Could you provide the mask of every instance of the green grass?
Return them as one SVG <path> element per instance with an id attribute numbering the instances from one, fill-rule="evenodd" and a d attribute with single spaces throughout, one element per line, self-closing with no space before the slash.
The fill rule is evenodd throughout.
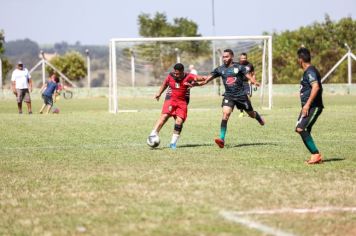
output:
<path id="1" fill-rule="evenodd" d="M 15 100 L 0 100 L 0 125 L 1 131 L 0 154 L 0 235 L 74 235 L 78 234 L 103 235 L 263 235 L 258 231 L 227 221 L 218 214 L 222 210 L 237 211 L 259 209 L 334 207 L 356 207 L 356 96 L 331 96 L 324 99 L 326 107 L 313 129 L 313 136 L 326 161 L 320 165 L 308 166 L 303 163 L 310 156 L 294 129 L 299 110 L 299 102 L 297 97 L 276 97 L 274 109 L 270 111 L 258 109 L 265 117 L 267 125 L 261 128 L 255 120 L 246 117 L 238 119 L 238 111 L 233 114 L 228 124 L 226 149 L 218 149 L 212 140 L 219 134 L 221 114 L 220 106 L 221 98 L 193 97 L 189 108 L 205 108 L 190 110 L 176 152 L 167 148 L 173 128 L 173 120 L 169 121 L 160 134 L 162 145 L 152 151 L 146 144 L 146 139 L 160 113 L 161 104 L 150 98 L 120 99 L 121 109 L 139 109 L 138 113 L 121 113 L 114 115 L 107 113 L 107 100 L 102 98 L 86 100 L 59 100 L 58 105 L 61 109 L 60 115 L 17 115 Z M 295 215 L 291 214 L 251 216 L 256 221 L 298 235 L 356 235 L 356 214 L 350 212 Z M 34 102 L 33 106 L 37 111 L 41 104 L 39 100 Z"/>

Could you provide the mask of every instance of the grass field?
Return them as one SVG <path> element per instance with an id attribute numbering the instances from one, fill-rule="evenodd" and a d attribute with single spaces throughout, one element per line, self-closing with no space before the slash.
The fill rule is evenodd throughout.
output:
<path id="1" fill-rule="evenodd" d="M 242 211 L 293 208 L 340 207 L 356 207 L 356 96 L 325 96 L 326 108 L 313 129 L 313 136 L 325 159 L 324 164 L 308 166 L 303 163 L 310 156 L 300 138 L 294 131 L 299 108 L 298 97 L 276 97 L 272 111 L 260 110 L 267 122 L 265 127 L 260 127 L 256 121 L 246 117 L 239 119 L 237 111 L 233 114 L 228 125 L 226 149 L 217 149 L 213 140 L 219 133 L 221 115 L 220 98 L 202 97 L 193 97 L 190 107 L 189 116 L 178 144 L 178 148 L 174 151 L 167 148 L 173 127 L 173 120 L 161 132 L 161 145 L 152 151 L 146 144 L 146 139 L 160 113 L 161 104 L 147 98 L 125 99 L 120 100 L 121 109 L 137 108 L 139 112 L 114 115 L 107 113 L 107 99 L 59 100 L 60 115 L 17 114 L 15 100 L 0 100 L 0 235 L 215 235 L 264 235 L 261 231 L 225 219 L 220 213 L 224 211 Z M 296 214 L 289 212 L 279 214 L 249 215 L 247 219 L 293 235 L 356 235 L 356 212 L 334 212 Z M 33 105 L 35 111 L 39 110 L 41 103 L 38 99 Z"/>

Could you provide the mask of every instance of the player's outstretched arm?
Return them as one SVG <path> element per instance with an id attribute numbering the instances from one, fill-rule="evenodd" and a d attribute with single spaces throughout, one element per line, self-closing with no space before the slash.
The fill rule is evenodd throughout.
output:
<path id="1" fill-rule="evenodd" d="M 207 76 L 204 81 L 201 82 L 201 84 L 202 86 L 208 83 L 214 79 L 218 77 L 214 77 L 211 75 L 212 76 Z"/>
<path id="2" fill-rule="evenodd" d="M 40 90 L 40 94 L 42 94 L 47 86 L 47 82 L 43 84 Z"/>
<path id="3" fill-rule="evenodd" d="M 156 94 L 154 98 L 155 98 L 158 102 L 161 95 L 165 90 L 168 86 L 165 82 L 161 85 L 161 86 L 159 90 Z"/>
<path id="4" fill-rule="evenodd" d="M 185 85 L 187 85 L 189 87 L 202 86 L 201 82 L 205 81 L 206 77 L 207 76 L 196 76 L 194 79 L 189 82 L 186 82 Z"/>

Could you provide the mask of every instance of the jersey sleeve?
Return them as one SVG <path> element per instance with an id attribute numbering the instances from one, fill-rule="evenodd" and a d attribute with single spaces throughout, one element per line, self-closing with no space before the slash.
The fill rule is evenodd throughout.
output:
<path id="1" fill-rule="evenodd" d="M 309 84 L 313 84 L 314 82 L 318 82 L 316 73 L 313 71 L 308 71 L 307 73 L 307 77 Z"/>
<path id="2" fill-rule="evenodd" d="M 170 76 L 168 75 L 165 79 L 163 83 L 166 87 L 167 86 L 169 85 L 169 80 Z"/>
<path id="3" fill-rule="evenodd" d="M 216 78 L 220 76 L 221 76 L 221 73 L 218 66 L 217 68 L 216 68 L 211 72 L 212 78 Z"/>
<path id="4" fill-rule="evenodd" d="M 23 69 L 25 70 L 27 79 L 31 79 L 31 76 L 27 68 Z"/>
<path id="5" fill-rule="evenodd" d="M 251 70 L 249 66 L 239 66 L 238 69 L 238 73 L 245 75 L 251 72 Z"/>
<path id="6" fill-rule="evenodd" d="M 197 75 L 195 74 L 190 73 L 188 78 L 188 82 L 196 81 Z"/>

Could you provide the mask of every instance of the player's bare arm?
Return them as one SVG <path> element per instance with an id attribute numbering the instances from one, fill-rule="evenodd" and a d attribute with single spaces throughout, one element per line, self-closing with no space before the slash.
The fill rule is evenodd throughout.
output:
<path id="1" fill-rule="evenodd" d="M 305 117 L 309 116 L 308 115 L 308 111 L 309 113 L 310 106 L 314 100 L 317 95 L 320 88 L 318 83 L 316 81 L 311 84 L 312 88 L 310 96 L 307 101 L 305 105 L 303 106 L 302 111 L 302 115 Z"/>
<path id="2" fill-rule="evenodd" d="M 186 85 L 190 87 L 200 86 L 204 85 L 201 83 L 204 82 L 206 80 L 206 76 L 198 76 L 196 77 L 191 81 L 185 84 Z"/>
<path id="3" fill-rule="evenodd" d="M 40 90 L 40 93 L 41 95 L 47 86 L 47 82 L 44 84 L 43 84 Z"/>
<path id="4" fill-rule="evenodd" d="M 202 86 L 208 83 L 215 78 L 212 76 L 203 76 L 203 78 L 202 76 L 203 80 L 199 82 L 199 86 Z"/>
<path id="5" fill-rule="evenodd" d="M 166 89 L 168 86 L 166 83 L 163 83 L 160 88 L 158 92 L 155 96 L 154 98 L 155 98 L 158 102 L 161 95 Z"/>
<path id="6" fill-rule="evenodd" d="M 255 77 L 252 73 L 248 73 L 247 75 L 246 73 L 246 78 L 250 79 L 248 80 L 251 81 L 252 84 L 258 87 L 260 86 L 260 85 L 259 81 L 258 83 Z"/>
<path id="7" fill-rule="evenodd" d="M 16 82 L 14 80 L 12 83 L 12 87 L 13 93 L 17 96 L 16 86 Z"/>
<path id="8" fill-rule="evenodd" d="M 32 92 L 33 82 L 32 84 L 32 79 L 29 79 L 29 92 Z"/>

